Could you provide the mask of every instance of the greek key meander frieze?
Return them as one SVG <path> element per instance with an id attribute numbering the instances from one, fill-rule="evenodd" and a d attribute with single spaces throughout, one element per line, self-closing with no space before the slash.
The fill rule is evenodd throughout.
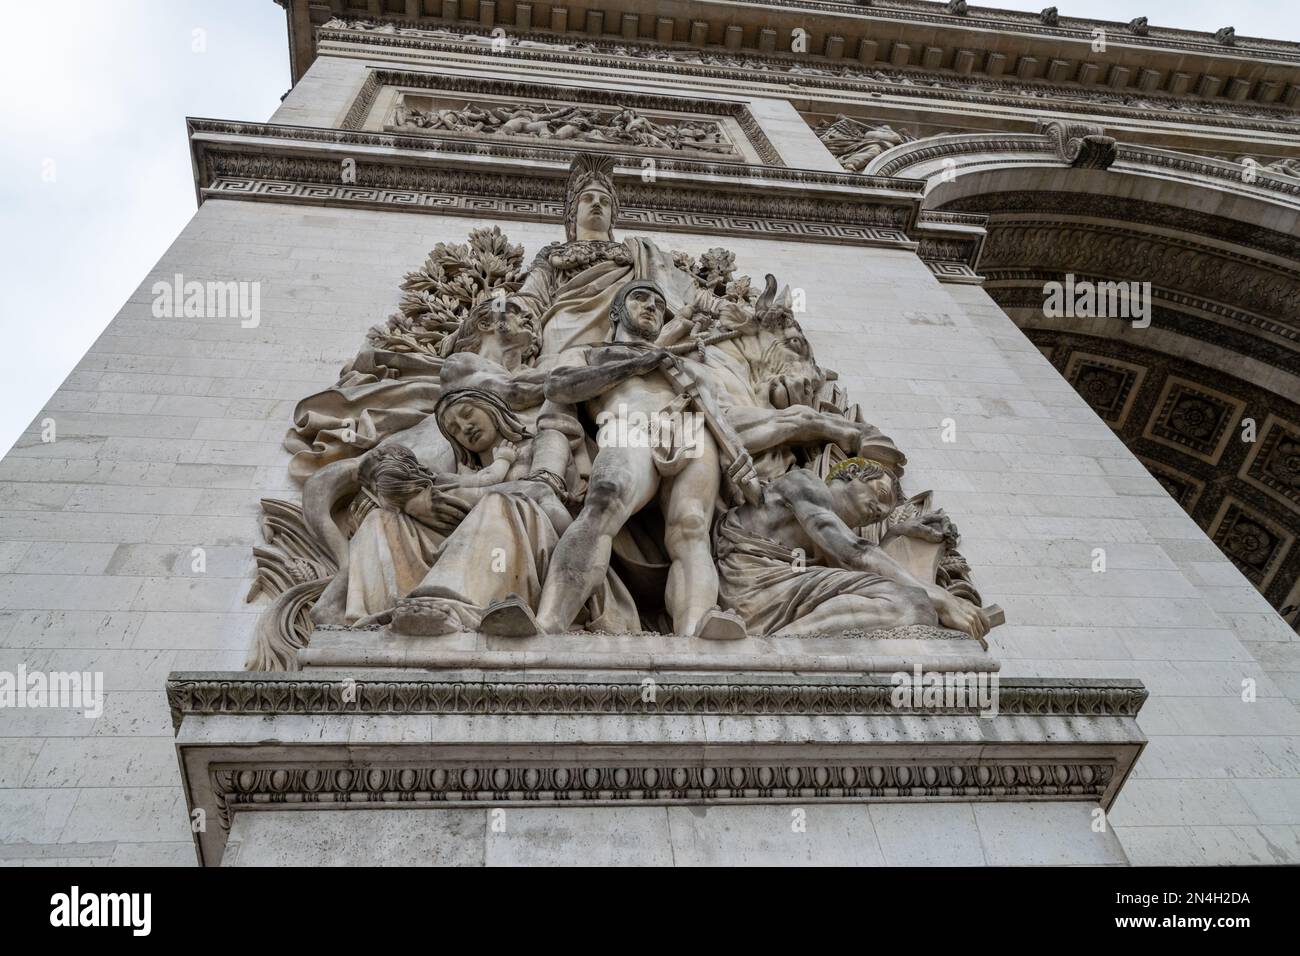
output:
<path id="1" fill-rule="evenodd" d="M 259 198 L 316 202 L 323 201 L 370 206 L 395 206 L 449 213 L 473 213 L 508 219 L 526 218 L 558 223 L 562 214 L 562 204 L 520 199 L 503 199 L 467 197 L 453 193 L 436 194 L 418 191 L 270 181 L 262 179 L 243 179 L 223 176 L 215 179 L 205 192 L 211 195 L 229 198 Z M 805 241 L 836 241 L 869 245 L 896 245 L 909 247 L 913 244 L 902 229 L 811 222 L 783 221 L 754 217 L 739 217 L 629 208 L 622 211 L 626 221 L 653 230 L 708 232 L 739 236 L 749 235 L 777 237 Z"/>
<path id="2" fill-rule="evenodd" d="M 742 55 L 665 48 L 650 44 L 593 42 L 557 43 L 554 34 L 523 33 L 512 36 L 504 51 L 494 54 L 517 59 L 600 67 L 632 57 L 638 70 L 749 81 L 765 73 L 789 76 L 802 83 L 827 89 L 876 91 L 909 98 L 941 98 L 972 104 L 1042 109 L 1049 100 L 1053 112 L 1104 113 L 1129 119 L 1150 119 L 1151 110 L 1167 111 L 1171 118 L 1215 116 L 1216 126 L 1273 132 L 1294 132 L 1300 119 L 1291 109 L 1260 104 L 1255 110 L 1158 93 L 1129 94 L 1116 91 L 1063 86 L 1044 81 L 983 77 L 977 82 L 964 82 L 944 73 L 876 64 L 869 67 L 826 60 L 813 67 L 802 57 L 747 51 Z M 476 32 L 467 25 L 456 24 L 456 32 L 419 30 L 399 35 L 352 29 L 321 28 L 317 34 L 321 43 L 364 44 L 396 47 L 411 50 L 449 51 L 490 44 L 489 31 Z"/>

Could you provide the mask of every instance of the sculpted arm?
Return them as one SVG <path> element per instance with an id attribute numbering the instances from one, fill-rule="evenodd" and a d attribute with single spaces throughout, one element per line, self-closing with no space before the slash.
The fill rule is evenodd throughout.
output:
<path id="1" fill-rule="evenodd" d="M 877 573 L 901 585 L 920 588 L 929 593 L 934 586 L 918 580 L 879 548 L 859 536 L 833 511 L 830 492 L 821 481 L 802 469 L 796 469 L 779 480 L 781 492 L 790 503 L 796 519 L 820 551 L 843 568 Z"/>
<path id="2" fill-rule="evenodd" d="M 821 551 L 844 568 L 873 572 L 906 587 L 918 588 L 927 595 L 945 626 L 965 631 L 973 636 L 987 648 L 984 638 L 989 626 L 980 609 L 971 603 L 957 597 L 933 582 L 924 582 L 912 575 L 881 549 L 855 534 L 832 509 L 830 493 L 814 476 L 801 470 L 797 470 L 779 480 L 781 491 L 790 503 L 801 526 Z"/>
<path id="3" fill-rule="evenodd" d="M 521 302 L 526 310 L 535 318 L 540 318 L 550 306 L 554 295 L 555 283 L 555 272 L 549 261 L 548 246 L 536 256 L 521 286 L 510 298 Z"/>
<path id="4" fill-rule="evenodd" d="M 597 397 L 625 380 L 645 374 L 659 367 L 663 359 L 663 353 L 656 350 L 649 350 L 635 357 L 592 366 L 562 366 L 552 369 L 547 379 L 545 390 L 546 398 L 552 401 L 567 404 L 577 404 Z"/>
<path id="5" fill-rule="evenodd" d="M 513 374 L 504 371 L 499 365 L 470 352 L 457 352 L 448 357 L 444 362 L 441 379 L 444 388 L 474 387 L 489 390 L 501 397 L 512 409 L 525 409 L 540 405 L 544 399 L 543 391 L 545 374 L 537 369 L 521 369 Z"/>

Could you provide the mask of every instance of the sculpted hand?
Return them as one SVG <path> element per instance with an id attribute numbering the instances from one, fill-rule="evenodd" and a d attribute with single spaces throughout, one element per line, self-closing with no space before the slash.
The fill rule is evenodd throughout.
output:
<path id="1" fill-rule="evenodd" d="M 943 595 L 932 594 L 941 623 L 945 626 L 954 629 L 964 631 L 982 642 L 988 631 L 988 626 L 978 607 L 970 602 L 955 596 L 940 588 L 935 589 Z"/>
<path id="2" fill-rule="evenodd" d="M 662 368 L 667 369 L 678 365 L 678 357 L 667 349 L 659 348 L 649 350 L 651 356 L 653 356 L 653 362 L 647 357 L 648 370 L 653 370 Z"/>
<path id="3" fill-rule="evenodd" d="M 758 481 L 756 467 L 752 458 L 747 451 L 741 450 L 736 458 L 728 468 L 727 473 L 729 480 L 738 487 L 742 487 L 748 483 Z"/>
<path id="4" fill-rule="evenodd" d="M 445 494 L 435 490 L 430 497 L 430 516 L 431 520 L 430 525 L 436 531 L 445 536 L 452 533 L 468 513 L 469 509 L 467 505 L 459 499 L 449 494 Z"/>
<path id="5" fill-rule="evenodd" d="M 943 511 L 936 511 L 898 523 L 889 529 L 888 537 L 909 537 L 932 543 L 947 542 L 954 545 L 958 538 L 958 529 Z"/>

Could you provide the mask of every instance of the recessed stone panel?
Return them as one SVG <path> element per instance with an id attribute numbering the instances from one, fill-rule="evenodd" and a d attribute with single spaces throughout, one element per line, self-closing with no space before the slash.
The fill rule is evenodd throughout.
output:
<path id="1" fill-rule="evenodd" d="M 1217 463 L 1241 416 L 1244 402 L 1200 384 L 1171 376 L 1166 382 L 1159 399 L 1157 412 L 1146 428 L 1144 437 L 1183 451 L 1211 464 Z"/>

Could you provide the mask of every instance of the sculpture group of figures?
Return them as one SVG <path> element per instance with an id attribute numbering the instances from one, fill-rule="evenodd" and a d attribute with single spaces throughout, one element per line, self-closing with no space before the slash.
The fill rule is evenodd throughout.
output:
<path id="1" fill-rule="evenodd" d="M 916 137 L 904 131 L 897 131 L 887 124 L 873 125 L 839 114 L 835 119 L 818 125 L 813 131 L 845 169 L 851 172 L 861 172 L 878 156 L 889 149 L 904 143 L 916 141 Z"/>
<path id="2" fill-rule="evenodd" d="M 818 365 L 793 311 L 793 296 L 769 274 L 761 292 L 735 273 L 732 253 L 714 248 L 697 260 L 638 237 L 615 240 L 618 203 L 610 160 L 580 154 L 572 164 L 564 208 L 567 239 L 544 247 L 524 272 L 522 253 L 495 228 L 474 230 L 467 245 L 438 245 L 421 271 L 407 275 L 401 313 L 376 328 L 335 387 L 301 401 L 287 440 L 293 476 L 303 483 L 302 505 L 264 500 L 265 547 L 256 549 L 259 571 L 252 595 L 270 593 L 250 668 L 290 669 L 314 627 L 388 628 L 400 635 L 437 635 L 466 631 L 518 637 L 583 630 L 617 634 L 655 632 L 711 639 L 859 632 L 916 624 L 942 625 L 982 639 L 990 624 L 956 546 L 957 530 L 926 494 L 905 498 L 900 483 L 906 460 L 893 442 L 846 402 L 833 374 Z"/>
<path id="3" fill-rule="evenodd" d="M 675 151 L 697 152 L 714 156 L 730 156 L 736 153 L 734 146 L 726 140 L 716 122 L 656 121 L 632 109 L 600 110 L 578 105 L 565 105 L 552 108 L 526 104 L 511 104 L 498 106 L 467 104 L 459 108 L 416 108 L 403 98 L 394 109 L 394 126 L 431 131 L 464 132 L 488 135 L 535 138 Z"/>

